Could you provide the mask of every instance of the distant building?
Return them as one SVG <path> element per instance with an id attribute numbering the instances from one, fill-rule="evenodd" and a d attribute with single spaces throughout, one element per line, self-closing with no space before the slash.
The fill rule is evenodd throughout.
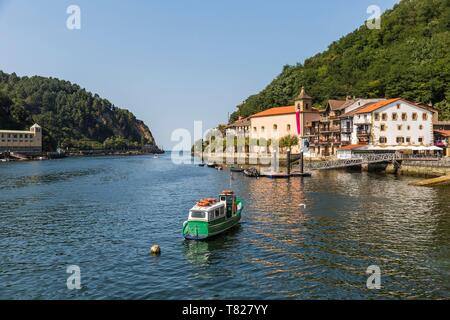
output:
<path id="1" fill-rule="evenodd" d="M 312 98 L 306 94 L 303 87 L 298 97 L 297 97 L 293 106 L 276 107 L 261 112 L 251 116 L 250 119 L 251 123 L 250 136 L 253 139 L 279 139 L 288 135 L 298 135 L 297 130 L 297 124 L 296 113 L 299 112 L 301 138 L 308 139 L 313 133 L 313 122 L 318 120 L 320 117 L 320 111 L 312 107 Z M 298 146 L 291 149 L 295 153 L 299 152 Z M 261 151 L 261 148 L 257 147 L 260 150 L 253 150 L 254 152 Z"/>
<path id="2" fill-rule="evenodd" d="M 329 100 L 326 109 L 323 111 L 319 120 L 313 123 L 314 131 L 314 135 L 310 141 L 310 153 L 319 156 L 328 156 L 335 155 L 337 150 L 342 147 L 351 144 L 351 134 L 353 130 L 353 119 L 354 111 L 364 105 L 371 102 L 377 102 L 384 99 L 369 99 L 353 98 L 347 97 L 347 100 Z"/>
<path id="3" fill-rule="evenodd" d="M 433 120 L 436 114 L 434 109 L 427 106 L 408 101 L 403 99 L 397 98 L 398 99 L 383 100 L 376 102 L 370 102 L 342 116 L 351 120 L 352 125 L 351 132 L 351 144 L 343 147 L 338 150 L 338 157 L 343 158 L 347 157 L 351 152 L 366 151 L 375 151 L 384 152 L 403 151 L 412 153 L 422 151 L 435 151 L 439 149 L 434 146 L 433 127 Z"/>
<path id="4" fill-rule="evenodd" d="M 250 131 L 251 122 L 249 118 L 247 118 L 239 117 L 238 120 L 233 123 L 225 127 L 226 132 L 227 136 L 228 134 L 239 137 L 245 137 L 243 138 L 249 137 Z"/>
<path id="5" fill-rule="evenodd" d="M 447 157 L 450 157 L 450 121 L 437 121 L 433 123 L 434 130 L 434 134 L 435 146 L 436 146 L 444 149 L 443 155 Z"/>
<path id="6" fill-rule="evenodd" d="M 42 129 L 37 123 L 31 127 L 29 131 L 7 130 L 0 130 L 0 152 L 14 152 L 27 154 L 38 153 L 42 152 Z"/>

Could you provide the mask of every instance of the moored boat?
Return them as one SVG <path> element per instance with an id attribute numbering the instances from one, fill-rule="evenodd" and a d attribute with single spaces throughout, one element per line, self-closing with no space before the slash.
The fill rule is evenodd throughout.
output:
<path id="1" fill-rule="evenodd" d="M 202 199 L 190 210 L 188 220 L 183 223 L 183 236 L 188 240 L 205 240 L 222 233 L 232 228 L 238 224 L 241 218 L 241 214 L 243 209 L 243 204 L 241 200 L 237 198 L 234 192 L 227 189 L 220 194 L 219 199 L 213 198 Z"/>
<path id="2" fill-rule="evenodd" d="M 248 176 L 246 177 L 252 177 L 257 178 L 261 175 L 260 174 L 258 170 L 258 169 L 251 167 L 253 168 L 251 168 L 244 170 L 244 175 Z"/>
<path id="3" fill-rule="evenodd" d="M 207 165 L 207 167 L 212 168 L 214 168 L 218 165 L 214 162 L 208 162 Z"/>
<path id="4" fill-rule="evenodd" d="M 241 173 L 245 170 L 241 167 L 235 166 L 231 166 L 230 169 L 231 172 L 240 173 Z"/>

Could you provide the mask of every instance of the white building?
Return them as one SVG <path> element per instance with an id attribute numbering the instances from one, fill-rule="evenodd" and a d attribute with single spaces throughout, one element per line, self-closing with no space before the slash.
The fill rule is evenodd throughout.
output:
<path id="1" fill-rule="evenodd" d="M 338 152 L 338 157 L 342 158 L 346 157 L 355 150 L 374 151 L 408 151 L 413 152 L 419 150 L 432 150 L 434 141 L 433 132 L 433 119 L 437 114 L 429 107 L 411 102 L 397 97 L 396 99 L 384 100 L 376 102 L 370 102 L 348 113 L 344 114 L 345 119 L 351 118 L 352 127 L 350 131 L 351 145 L 341 148 Z"/>
<path id="2" fill-rule="evenodd" d="M 371 145 L 383 147 L 402 146 L 433 146 L 433 112 L 426 108 L 402 99 L 391 99 L 368 105 L 358 110 L 353 119 L 352 144 L 360 144 L 366 142 Z"/>
<path id="3" fill-rule="evenodd" d="M 37 123 L 31 127 L 29 131 L 7 130 L 0 130 L 0 152 L 7 152 L 30 153 L 38 153 L 42 152 L 42 131 L 41 127 Z"/>

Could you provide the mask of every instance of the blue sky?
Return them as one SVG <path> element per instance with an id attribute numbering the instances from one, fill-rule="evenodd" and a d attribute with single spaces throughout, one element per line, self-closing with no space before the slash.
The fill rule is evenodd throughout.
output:
<path id="1" fill-rule="evenodd" d="M 205 129 L 227 121 L 227 115 L 235 110 L 235 106 L 252 94 L 259 92 L 279 74 L 284 64 L 294 64 L 326 49 L 329 44 L 360 26 L 369 16 L 366 12 L 368 5 L 377 4 L 383 11 L 392 7 L 399 0 L 277 0 L 133 0 L 129 1 L 107 0 L 0 0 L 0 69 L 9 73 L 15 72 L 21 76 L 39 75 L 56 77 L 74 82 L 122 107 L 127 108 L 149 125 L 158 143 L 168 149 L 175 144 L 169 140 L 173 129 L 184 128 L 192 131 L 194 120 L 203 120 Z M 81 7 L 81 30 L 71 31 L 66 28 L 66 9 L 71 3 Z"/>

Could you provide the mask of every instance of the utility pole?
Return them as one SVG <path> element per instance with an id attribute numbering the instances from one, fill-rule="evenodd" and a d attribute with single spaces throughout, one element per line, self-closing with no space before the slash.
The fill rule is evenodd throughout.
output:
<path id="1" fill-rule="evenodd" d="M 304 174 L 304 161 L 303 144 L 303 140 L 300 136 L 300 144 L 299 142 L 300 148 L 300 158 L 299 162 L 300 168 L 300 173 L 303 174 Z"/>
<path id="2" fill-rule="evenodd" d="M 287 152 L 287 173 L 290 177 L 291 171 L 291 149 L 289 148 Z"/>

